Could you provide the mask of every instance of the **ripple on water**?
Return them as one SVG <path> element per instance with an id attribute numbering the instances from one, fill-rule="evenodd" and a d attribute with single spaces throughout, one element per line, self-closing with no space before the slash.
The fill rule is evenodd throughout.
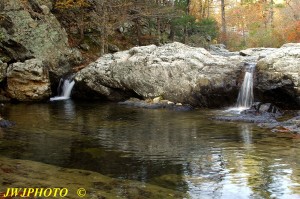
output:
<path id="1" fill-rule="evenodd" d="M 3 130 L 0 135 L 0 155 L 11 158 L 26 159 L 67 168 L 82 169 L 99 173 L 119 179 L 137 180 L 143 183 L 149 183 L 172 190 L 190 194 L 191 198 L 245 198 L 297 198 L 300 194 L 300 161 L 298 157 L 300 150 L 299 141 L 288 135 L 275 134 L 268 131 L 249 124 L 215 121 L 209 119 L 221 111 L 199 110 L 188 112 L 177 112 L 165 110 L 151 110 L 123 107 L 113 104 L 85 103 L 68 100 L 64 101 L 44 104 L 27 104 L 7 105 L 2 113 L 4 117 L 17 123 L 15 127 Z"/>

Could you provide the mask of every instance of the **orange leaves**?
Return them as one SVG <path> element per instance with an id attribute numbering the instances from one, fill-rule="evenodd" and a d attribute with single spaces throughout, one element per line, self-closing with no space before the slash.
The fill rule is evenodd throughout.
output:
<path id="1" fill-rule="evenodd" d="M 74 9 L 88 7 L 89 5 L 89 3 L 85 0 L 60 0 L 56 2 L 55 7 L 59 9 Z"/>
<path id="2" fill-rule="evenodd" d="M 287 28 L 286 33 L 288 42 L 300 42 L 300 20 L 297 21 L 293 23 L 291 23 L 291 25 Z"/>

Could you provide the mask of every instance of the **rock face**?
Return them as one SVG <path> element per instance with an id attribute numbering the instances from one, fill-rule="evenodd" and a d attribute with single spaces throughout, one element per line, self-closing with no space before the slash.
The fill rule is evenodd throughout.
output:
<path id="1" fill-rule="evenodd" d="M 238 91 L 237 84 L 238 77 L 241 72 L 242 66 L 238 64 L 241 60 L 237 58 L 233 58 L 229 59 L 221 56 L 212 55 L 204 49 L 190 47 L 177 42 L 158 47 L 154 45 L 140 47 L 136 47 L 126 51 L 105 55 L 79 72 L 75 77 L 76 82 L 75 87 L 75 96 L 89 98 L 90 94 L 100 99 L 117 100 L 121 100 L 129 96 L 136 96 L 143 99 L 161 96 L 165 99 L 197 106 L 215 107 L 234 103 Z"/>
<path id="2" fill-rule="evenodd" d="M 265 101 L 273 102 L 277 105 L 281 107 L 289 107 L 296 108 L 300 106 L 300 43 L 295 44 L 285 44 L 281 48 L 275 49 L 269 54 L 263 58 L 258 61 L 257 65 L 256 80 L 256 84 L 257 94 Z"/>
<path id="3" fill-rule="evenodd" d="M 47 67 L 41 60 L 35 59 L 30 59 L 32 60 L 27 60 L 23 63 L 19 62 L 13 64 L 8 67 L 7 72 L 7 91 L 11 98 L 21 101 L 38 101 L 42 100 L 49 99 L 51 92 L 50 86 L 49 75 Z"/>
<path id="4" fill-rule="evenodd" d="M 1 71 L 0 80 L 4 80 L 5 76 L 2 69 L 8 65 L 15 63 L 18 63 L 14 65 L 21 66 L 21 64 L 16 62 L 23 62 L 30 59 L 38 59 L 43 61 L 43 63 L 47 63 L 48 67 L 44 69 L 50 71 L 51 77 L 56 78 L 64 74 L 69 71 L 73 63 L 78 63 L 82 57 L 79 52 L 70 48 L 68 44 L 67 34 L 53 14 L 49 11 L 52 9 L 52 4 L 51 0 L 32 0 L 28 1 L 16 0 L 10 0 L 8 1 L 0 1 L 0 61 L 1 59 L 0 67 Z M 10 96 L 24 96 L 19 99 L 33 99 L 44 98 L 44 96 L 49 94 L 48 89 L 41 89 L 39 92 L 32 92 L 42 96 L 36 97 L 37 96 L 25 97 L 29 92 L 21 94 L 22 89 L 14 90 L 17 87 L 8 84 Z M 31 66 L 23 70 L 33 74 L 37 71 L 34 70 L 30 72 Z M 14 75 L 13 79 L 16 80 L 18 77 Z M 18 82 L 23 81 L 20 76 Z M 28 63 L 24 63 L 23 66 L 28 66 Z M 20 93 L 16 95 L 13 95 L 12 93 Z M 40 93 L 44 90 L 47 93 Z M 39 78 L 44 80 L 44 76 Z"/>
<path id="5" fill-rule="evenodd" d="M 23 61 L 29 58 L 33 58 L 34 57 L 43 60 L 48 61 L 51 65 L 50 71 L 59 74 L 67 69 L 68 62 L 80 59 L 80 57 L 77 52 L 69 48 L 67 34 L 54 15 L 49 12 L 49 8 L 47 7 L 48 1 L 44 1 L 42 5 L 38 0 L 31 0 L 27 4 L 19 0 L 10 0 L 8 1 L 1 1 L 0 6 L 3 7 L 1 25 L 2 39 L 0 47 L 4 52 L 4 56 L 7 56 L 10 60 L 7 62 Z"/>

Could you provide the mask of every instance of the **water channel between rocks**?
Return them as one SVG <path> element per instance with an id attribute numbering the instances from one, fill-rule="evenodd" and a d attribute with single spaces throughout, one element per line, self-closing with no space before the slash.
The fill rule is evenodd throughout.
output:
<path id="1" fill-rule="evenodd" d="M 1 188 L 27 185 L 39 187 L 44 186 L 61 187 L 60 183 L 68 184 L 66 179 L 76 178 L 78 172 L 90 172 L 91 176 L 103 174 L 104 178 L 124 180 L 122 187 L 134 182 L 138 186 L 147 186 L 152 188 L 142 193 L 136 191 L 134 198 L 156 198 L 154 193 L 162 192 L 161 188 L 167 191 L 172 198 L 273 198 L 300 198 L 300 140 L 292 134 L 273 133 L 267 130 L 259 128 L 252 124 L 238 123 L 229 123 L 211 120 L 216 115 L 221 114 L 221 111 L 211 110 L 196 110 L 188 112 L 176 112 L 168 110 L 153 110 L 124 107 L 116 104 L 90 103 L 67 100 L 41 104 L 18 104 L 5 106 L 1 111 L 3 117 L 16 122 L 17 126 L 7 129 L 2 129 L 0 133 L 0 175 Z M 106 199 L 112 197 L 129 198 L 131 189 L 121 191 L 116 189 L 117 183 L 108 185 L 101 181 L 101 185 L 88 183 L 84 184 L 89 194 L 94 194 L 106 188 L 111 195 L 106 195 Z M 60 172 L 60 176 L 68 174 L 65 180 L 56 181 L 54 176 L 47 178 L 52 172 Z M 39 171 L 27 169 L 31 167 L 44 169 Z M 22 165 L 14 172 L 15 164 Z M 22 172 L 26 180 L 17 175 Z M 70 181 L 70 189 L 74 188 Z"/>

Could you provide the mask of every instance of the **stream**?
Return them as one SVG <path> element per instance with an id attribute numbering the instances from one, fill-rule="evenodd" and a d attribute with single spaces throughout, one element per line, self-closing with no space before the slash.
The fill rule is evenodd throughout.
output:
<path id="1" fill-rule="evenodd" d="M 188 198 L 222 198 L 227 199 L 240 198 L 300 198 L 300 141 L 299 137 L 291 134 L 273 133 L 268 130 L 259 128 L 253 124 L 215 121 L 209 118 L 222 114 L 222 110 L 197 110 L 186 112 L 177 112 L 169 110 L 155 110 L 126 107 L 112 103 L 83 102 L 70 100 L 45 103 L 29 104 L 8 104 L 1 108 L 1 116 L 16 123 L 15 127 L 0 130 L 0 156 L 12 160 L 31 160 L 34 164 L 43 163 L 61 168 L 85 170 L 102 174 L 115 179 L 128 180 L 149 184 L 186 194 Z M 0 176 L 3 186 L 9 187 Z M 120 198 L 126 198 L 123 192 L 119 194 Z"/>

